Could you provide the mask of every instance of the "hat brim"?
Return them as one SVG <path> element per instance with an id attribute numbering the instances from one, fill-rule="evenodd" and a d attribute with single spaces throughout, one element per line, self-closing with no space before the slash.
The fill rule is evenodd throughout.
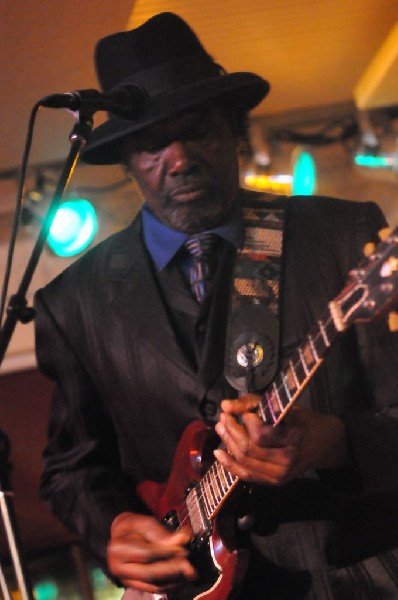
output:
<path id="1" fill-rule="evenodd" d="M 228 105 L 235 106 L 244 111 L 252 110 L 269 92 L 270 86 L 268 82 L 254 73 L 238 72 L 207 79 L 156 97 L 151 99 L 147 110 L 138 118 L 134 120 L 128 120 L 112 115 L 109 120 L 92 131 L 88 144 L 81 153 L 81 160 L 86 163 L 95 165 L 116 164 L 121 163 L 120 141 L 125 137 L 176 113 L 215 98 L 223 99 Z"/>

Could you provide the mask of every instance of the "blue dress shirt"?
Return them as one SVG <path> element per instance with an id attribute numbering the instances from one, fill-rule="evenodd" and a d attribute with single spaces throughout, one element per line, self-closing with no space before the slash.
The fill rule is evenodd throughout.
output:
<path id="1" fill-rule="evenodd" d="M 153 213 L 147 204 L 144 204 L 142 209 L 143 225 L 143 233 L 145 244 L 153 260 L 159 271 L 163 270 L 178 252 L 190 235 L 172 228 L 159 220 Z M 205 231 L 214 233 L 239 248 L 243 248 L 244 234 L 244 230 L 240 208 L 238 207 L 230 213 L 225 222 L 221 225 Z M 185 274 L 189 267 L 189 261 L 193 259 L 187 253 L 182 260 L 180 267 Z"/>

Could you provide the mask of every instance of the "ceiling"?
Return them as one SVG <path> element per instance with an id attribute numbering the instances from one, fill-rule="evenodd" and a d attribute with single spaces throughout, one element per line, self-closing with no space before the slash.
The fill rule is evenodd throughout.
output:
<path id="1" fill-rule="evenodd" d="M 352 102 L 354 88 L 398 19 L 398 0 L 268 0 L 225 0 L 219 3 L 212 0 L 116 0 L 70 0 L 66 3 L 47 0 L 2 0 L 0 7 L 0 52 L 2 64 L 0 75 L 0 109 L 2 114 L 0 156 L 0 173 L 20 165 L 30 110 L 38 99 L 47 94 L 97 86 L 92 59 L 94 45 L 99 38 L 112 32 L 137 26 L 157 12 L 171 10 L 186 18 L 199 35 L 211 54 L 228 70 L 247 70 L 259 73 L 271 82 L 272 92 L 253 114 L 268 115 Z M 68 136 L 73 123 L 71 116 L 63 111 L 46 110 L 38 119 L 31 156 L 32 164 L 64 159 L 68 149 Z M 97 112 L 96 123 L 104 117 Z"/>

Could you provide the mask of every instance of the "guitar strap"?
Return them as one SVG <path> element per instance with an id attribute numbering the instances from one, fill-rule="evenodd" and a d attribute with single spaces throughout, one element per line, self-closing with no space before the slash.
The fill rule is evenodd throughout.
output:
<path id="1" fill-rule="evenodd" d="M 245 231 L 244 249 L 236 254 L 234 267 L 233 282 L 227 325 L 225 363 L 224 367 L 226 379 L 237 390 L 244 393 L 264 389 L 272 380 L 277 370 L 279 347 L 280 284 L 282 272 L 282 261 L 285 215 L 285 209 L 264 206 L 265 198 L 243 207 L 243 216 Z"/>

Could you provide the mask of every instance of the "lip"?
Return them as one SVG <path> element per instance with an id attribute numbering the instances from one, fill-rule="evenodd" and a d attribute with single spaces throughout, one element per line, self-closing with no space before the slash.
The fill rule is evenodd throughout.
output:
<path id="1" fill-rule="evenodd" d="M 205 187 L 195 186 L 196 187 L 190 186 L 181 187 L 173 191 L 171 195 L 175 201 L 186 202 L 196 200 L 200 198 L 203 194 L 205 190 Z"/>

